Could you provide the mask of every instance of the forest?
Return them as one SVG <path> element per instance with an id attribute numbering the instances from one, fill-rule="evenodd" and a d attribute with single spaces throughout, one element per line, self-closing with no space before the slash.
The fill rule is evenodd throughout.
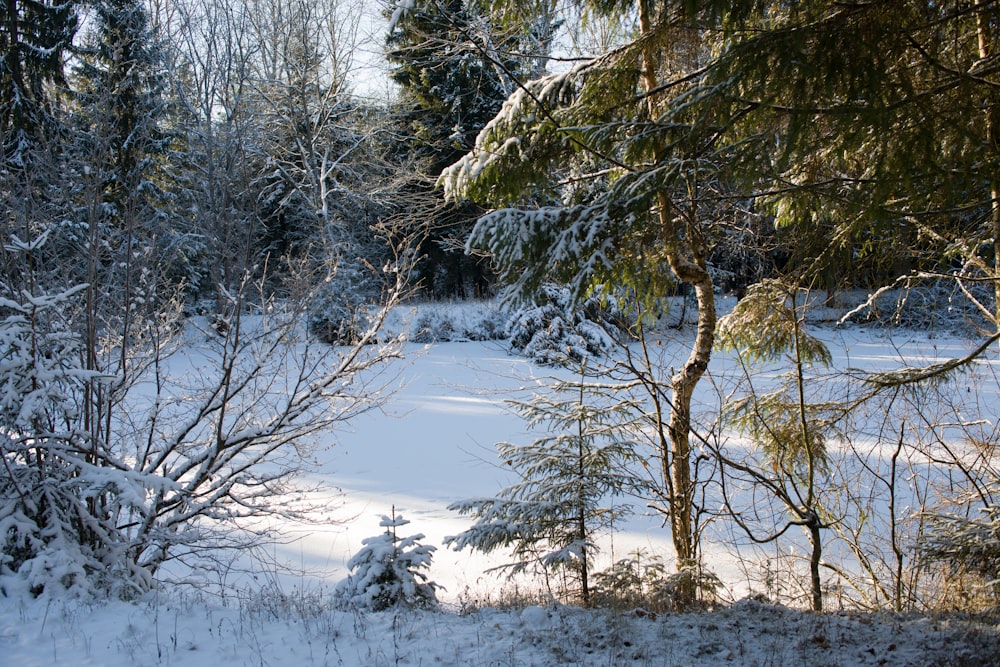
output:
<path id="1" fill-rule="evenodd" d="M 800 534 L 805 554 L 792 566 L 798 594 L 782 600 L 818 612 L 836 606 L 871 611 L 996 611 L 1000 598 L 1000 420 L 996 403 L 1000 316 L 1000 4 L 994 0 L 733 0 L 388 0 L 379 7 L 353 0 L 5 0 L 0 18 L 0 599 L 63 592 L 133 600 L 157 588 L 161 569 L 267 543 L 272 535 L 245 527 L 266 517 L 301 518 L 314 507 L 303 484 L 316 439 L 386 405 L 392 380 L 383 373 L 418 343 L 433 343 L 455 328 L 431 324 L 407 337 L 386 325 L 400 308 L 460 302 L 490 302 L 505 315 L 463 337 L 498 340 L 562 375 L 544 391 L 509 404 L 538 437 L 529 444 L 499 443 L 497 460 L 519 478 L 498 493 L 453 502 L 472 524 L 447 540 L 450 548 L 512 554 L 507 573 L 543 576 L 557 599 L 585 607 L 639 607 L 669 612 L 713 608 L 721 582 L 704 560 L 706 526 L 724 523 L 750 543 L 768 546 Z M 433 550 L 397 536 L 395 515 L 351 562 L 352 575 L 338 589 L 345 603 L 370 608 L 433 605 L 435 590 L 423 574 Z M 837 363 L 814 314 L 826 310 L 843 326 L 944 333 L 968 344 L 953 356 L 891 367 L 855 368 Z M 672 547 L 644 571 L 627 559 L 597 571 L 598 538 L 629 514 L 622 497 L 656 514 Z M 682 331 L 683 353 L 667 365 L 657 356 L 666 332 Z M 708 369 L 720 357 L 737 370 L 721 383 Z M 711 415 L 702 408 L 703 392 L 716 396 Z"/>

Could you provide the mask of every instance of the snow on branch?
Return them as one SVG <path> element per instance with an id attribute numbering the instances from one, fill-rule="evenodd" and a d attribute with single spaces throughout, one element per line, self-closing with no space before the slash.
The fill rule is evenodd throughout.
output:
<path id="1" fill-rule="evenodd" d="M 394 32 L 398 27 L 400 22 L 410 10 L 411 12 L 415 5 L 415 0 L 397 0 L 396 4 L 390 17 L 389 24 L 387 30 L 388 34 Z"/>
<path id="2" fill-rule="evenodd" d="M 502 269 L 504 281 L 510 286 L 506 298 L 511 301 L 526 300 L 545 281 L 552 278 L 565 278 L 570 281 L 571 301 L 582 299 L 600 274 L 611 268 L 615 234 L 619 226 L 604 206 L 582 206 L 566 207 L 549 207 L 533 210 L 506 208 L 488 213 L 478 221 L 467 243 L 467 249 L 480 248 L 493 253 Z"/>
<path id="3" fill-rule="evenodd" d="M 579 92 L 578 79 L 591 63 L 582 63 L 564 72 L 544 77 L 525 83 L 506 100 L 498 114 L 480 131 L 472 151 L 442 172 L 438 182 L 450 200 L 488 196 L 492 187 L 504 189 L 504 181 L 513 177 L 512 170 L 530 173 L 538 167 L 537 160 L 525 159 L 530 155 L 535 156 L 564 146 L 567 137 L 552 115 L 552 110 L 570 105 Z M 554 144 L 549 140 L 556 134 Z"/>

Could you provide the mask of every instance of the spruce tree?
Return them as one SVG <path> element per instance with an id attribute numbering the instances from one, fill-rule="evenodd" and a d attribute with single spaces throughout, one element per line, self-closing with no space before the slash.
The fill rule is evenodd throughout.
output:
<path id="1" fill-rule="evenodd" d="M 102 208 L 108 222 L 120 228 L 131 228 L 137 219 L 151 217 L 145 205 L 156 185 L 154 181 L 155 158 L 164 154 L 169 141 L 159 126 L 164 110 L 163 94 L 166 83 L 163 74 L 165 55 L 151 26 L 143 3 L 132 0 L 102 0 L 94 5 L 94 26 L 82 51 L 75 79 L 79 116 L 79 130 L 85 143 L 81 157 L 100 180 L 99 187 Z"/>
<path id="2" fill-rule="evenodd" d="M 397 529 L 410 523 L 393 509 L 392 516 L 382 516 L 379 525 L 385 529 L 384 533 L 363 540 L 363 547 L 346 564 L 352 573 L 337 585 L 337 592 L 344 602 L 353 607 L 378 611 L 382 611 L 399 606 L 423 608 L 432 608 L 437 605 L 436 590 L 438 585 L 428 580 L 425 570 L 429 568 L 435 547 L 421 544 L 424 534 L 400 537 Z"/>
<path id="3" fill-rule="evenodd" d="M 3 152 L 3 166 L 29 167 L 30 151 L 38 149 L 39 143 L 56 132 L 57 126 L 56 104 L 58 87 L 65 85 L 65 57 L 72 49 L 72 42 L 78 28 L 77 1 L 54 2 L 29 0 L 5 0 L 0 6 L 0 89 L 0 148 Z"/>
<path id="4" fill-rule="evenodd" d="M 400 120 L 408 137 L 406 148 L 421 164 L 428 181 L 427 190 L 442 170 L 471 148 L 479 131 L 497 112 L 516 84 L 521 65 L 511 53 L 515 43 L 512 37 L 503 34 L 475 4 L 467 0 L 421 0 L 398 12 L 386 41 L 386 57 L 392 67 L 390 76 L 399 86 Z M 422 265 L 418 267 L 417 277 L 432 297 L 468 296 L 486 290 L 489 281 L 488 266 L 478 259 L 464 255 L 459 248 L 472 222 L 483 211 L 472 203 L 442 203 L 423 224 L 427 226 L 426 237 L 421 245 Z"/>
<path id="5" fill-rule="evenodd" d="M 567 571 L 580 587 L 575 591 L 583 605 L 591 604 L 591 575 L 598 536 L 613 529 L 614 524 L 632 511 L 625 497 L 641 495 L 648 487 L 637 471 L 641 469 L 630 429 L 634 425 L 637 406 L 630 402 L 613 400 L 620 388 L 589 382 L 582 376 L 578 381 L 557 383 L 548 394 L 534 396 L 530 401 L 511 404 L 530 426 L 547 432 L 526 446 L 500 442 L 497 446 L 502 464 L 511 469 L 521 478 L 492 497 L 475 498 L 452 504 L 448 509 L 476 517 L 473 526 L 456 536 L 446 538 L 446 544 L 457 550 L 468 547 L 487 553 L 509 548 L 515 560 L 501 567 L 513 575 L 537 567 L 545 571 Z"/>

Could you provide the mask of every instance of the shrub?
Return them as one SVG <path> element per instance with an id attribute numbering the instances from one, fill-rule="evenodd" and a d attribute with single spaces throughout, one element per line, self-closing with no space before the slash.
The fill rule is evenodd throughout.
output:
<path id="1" fill-rule="evenodd" d="M 423 534 L 400 538 L 396 529 L 410 522 L 394 512 L 392 516 L 383 516 L 379 525 L 387 529 L 384 533 L 363 540 L 363 548 L 348 561 L 348 568 L 353 572 L 337 586 L 337 593 L 348 606 L 375 611 L 382 611 L 399 605 L 420 608 L 431 608 L 437 605 L 436 592 L 437 584 L 428 581 L 424 570 L 429 568 L 435 547 L 420 544 Z"/>

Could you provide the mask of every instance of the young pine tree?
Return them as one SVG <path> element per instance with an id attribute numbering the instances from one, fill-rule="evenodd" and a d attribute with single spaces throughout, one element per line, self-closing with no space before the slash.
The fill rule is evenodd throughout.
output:
<path id="1" fill-rule="evenodd" d="M 382 516 L 379 526 L 386 528 L 384 533 L 363 540 L 363 548 L 351 558 L 347 564 L 352 573 L 338 585 L 337 592 L 347 604 L 358 608 L 381 611 L 400 605 L 423 608 L 431 608 L 437 605 L 436 592 L 437 584 L 428 581 L 424 570 L 429 568 L 435 547 L 420 544 L 424 534 L 417 534 L 407 537 L 400 537 L 396 529 L 411 523 L 393 511 L 392 516 Z"/>
<path id="2" fill-rule="evenodd" d="M 496 497 L 475 498 L 450 505 L 449 509 L 475 517 L 473 526 L 456 536 L 446 538 L 446 544 L 457 550 L 469 547 L 487 553 L 510 547 L 514 561 L 503 566 L 512 576 L 538 564 L 544 571 L 566 571 L 577 581 L 579 599 L 584 606 L 591 604 L 591 573 L 598 535 L 613 528 L 614 523 L 631 512 L 620 497 L 643 491 L 645 483 L 630 466 L 639 462 L 629 427 L 634 424 L 635 404 L 614 400 L 616 387 L 587 383 L 582 377 L 579 381 L 558 383 L 550 394 L 537 395 L 530 401 L 513 403 L 513 408 L 533 427 L 545 428 L 548 433 L 527 445 L 498 443 L 500 461 L 520 476 L 520 481 L 500 490 Z"/>

